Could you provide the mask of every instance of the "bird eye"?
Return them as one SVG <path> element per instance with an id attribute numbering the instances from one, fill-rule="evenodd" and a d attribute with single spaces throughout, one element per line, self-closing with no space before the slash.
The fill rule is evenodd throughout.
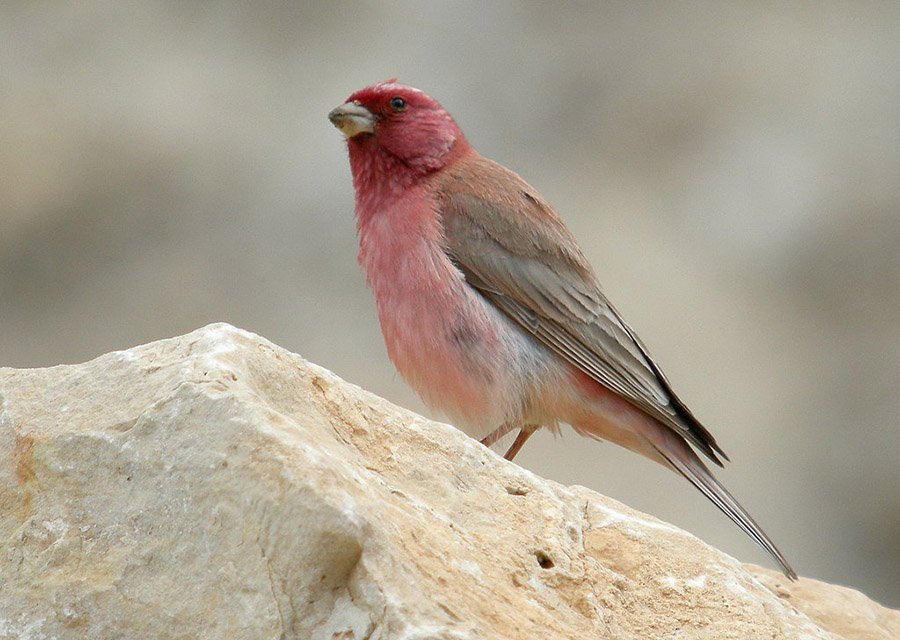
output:
<path id="1" fill-rule="evenodd" d="M 403 98 L 398 96 L 391 99 L 390 106 L 396 111 L 401 111 L 405 109 L 407 105 L 406 101 Z"/>

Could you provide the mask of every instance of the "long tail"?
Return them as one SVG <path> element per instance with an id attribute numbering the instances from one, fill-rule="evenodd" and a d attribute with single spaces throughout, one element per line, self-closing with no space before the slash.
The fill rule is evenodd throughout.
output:
<path id="1" fill-rule="evenodd" d="M 572 411 L 574 417 L 568 421 L 579 434 L 613 442 L 664 465 L 686 478 L 750 537 L 771 555 L 790 579 L 797 580 L 797 575 L 780 551 L 744 508 L 714 476 L 687 441 L 678 433 L 596 382 L 576 372 L 575 381 L 583 395 L 578 398 Z"/>
<path id="2" fill-rule="evenodd" d="M 687 479 L 761 547 L 766 550 L 781 567 L 786 576 L 792 580 L 797 580 L 797 575 L 778 548 L 744 508 L 716 478 L 688 445 L 682 441 L 674 450 L 666 451 L 659 447 L 655 447 L 660 455 L 679 473 Z"/>

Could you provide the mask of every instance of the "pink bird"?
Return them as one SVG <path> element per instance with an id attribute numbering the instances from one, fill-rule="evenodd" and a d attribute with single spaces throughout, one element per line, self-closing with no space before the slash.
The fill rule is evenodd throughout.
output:
<path id="1" fill-rule="evenodd" d="M 375 294 L 380 322 L 390 358 L 404 378 L 430 406 L 443 412 L 468 431 L 488 434 L 481 442 L 488 446 L 515 429 L 519 434 L 504 456 L 511 461 L 533 432 L 544 426 L 558 433 L 560 422 L 569 424 L 581 435 L 614 442 L 666 466 L 685 477 L 777 561 L 789 578 L 797 578 L 786 559 L 736 499 L 718 482 L 693 448 L 721 467 L 719 456 L 728 459 L 711 435 L 677 396 L 647 349 L 603 294 L 591 267 L 561 218 L 539 193 L 515 173 L 477 153 L 449 113 L 429 95 L 391 80 L 359 90 L 328 115 L 332 123 L 347 137 L 355 193 L 360 262 Z"/>

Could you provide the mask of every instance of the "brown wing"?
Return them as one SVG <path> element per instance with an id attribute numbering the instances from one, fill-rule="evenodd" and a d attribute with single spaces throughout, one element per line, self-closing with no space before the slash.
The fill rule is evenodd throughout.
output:
<path id="1" fill-rule="evenodd" d="M 669 384 L 640 341 L 603 294 L 590 267 L 571 235 L 551 207 L 520 177 L 488 159 L 480 158 L 447 170 L 438 186 L 438 204 L 444 227 L 445 250 L 467 279 L 487 300 L 567 361 L 684 437 L 717 464 L 721 465 L 716 453 L 728 459 L 712 437 L 673 392 Z"/>

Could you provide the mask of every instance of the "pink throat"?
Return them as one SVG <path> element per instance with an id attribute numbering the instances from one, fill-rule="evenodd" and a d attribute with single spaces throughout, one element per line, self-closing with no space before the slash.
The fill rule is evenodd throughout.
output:
<path id="1" fill-rule="evenodd" d="M 356 208 L 358 228 L 379 209 L 398 197 L 414 183 L 416 176 L 403 162 L 378 146 L 373 136 L 367 136 L 363 139 L 352 138 L 348 142 L 351 169 L 356 198 Z"/>
<path id="2" fill-rule="evenodd" d="M 349 157 L 356 196 L 356 210 L 358 217 L 358 225 L 363 224 L 366 218 L 398 199 L 418 182 L 425 180 L 435 171 L 446 167 L 454 163 L 471 149 L 465 137 L 460 134 L 448 151 L 441 157 L 420 159 L 414 166 L 405 162 L 380 146 L 375 136 L 369 135 L 358 136 L 348 140 Z"/>

